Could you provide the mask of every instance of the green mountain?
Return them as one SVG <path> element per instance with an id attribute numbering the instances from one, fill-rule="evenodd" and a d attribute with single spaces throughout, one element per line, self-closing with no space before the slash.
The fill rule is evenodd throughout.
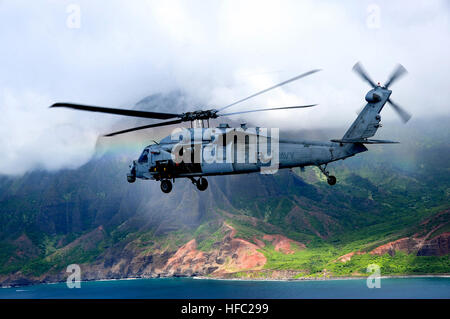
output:
<path id="1" fill-rule="evenodd" d="M 380 137 L 402 141 L 399 145 L 370 146 L 369 152 L 328 165 L 339 182 L 330 188 L 318 169 L 309 167 L 303 173 L 299 170 L 284 170 L 275 175 L 252 174 L 209 178 L 210 186 L 206 192 L 200 192 L 187 180 L 177 180 L 171 194 L 161 194 L 158 183 L 139 181 L 129 185 L 126 180 L 128 165 L 138 154 L 147 141 L 149 133 L 127 138 L 106 142 L 100 138 L 96 156 L 80 168 L 55 172 L 33 171 L 19 177 L 0 176 L 0 283 L 8 285 L 65 280 L 67 265 L 75 263 L 81 266 L 83 279 L 172 276 L 195 276 L 269 278 L 287 278 L 367 275 L 366 269 L 369 264 L 379 264 L 382 275 L 450 273 L 449 243 L 450 233 L 450 158 L 448 118 L 440 119 L 413 119 L 407 126 L 395 122 L 386 124 Z M 139 108 L 156 109 L 156 104 L 163 109 L 175 104 L 179 110 L 184 105 L 180 94 L 156 95 L 140 101 Z M 286 132 L 292 137 L 336 138 L 343 134 L 343 129 L 315 132 Z"/>

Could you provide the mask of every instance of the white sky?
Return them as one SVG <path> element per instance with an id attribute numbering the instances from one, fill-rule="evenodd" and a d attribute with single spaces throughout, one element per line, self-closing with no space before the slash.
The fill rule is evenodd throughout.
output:
<path id="1" fill-rule="evenodd" d="M 32 169 L 41 168 L 52 170 L 82 165 L 92 155 L 98 134 L 108 132 L 109 125 L 118 117 L 65 110 L 49 110 L 47 106 L 58 101 L 74 102 L 115 107 L 131 106 L 145 96 L 180 88 L 209 106 L 219 107 L 311 69 L 319 68 L 323 71 L 230 109 L 235 111 L 258 107 L 319 103 L 318 108 L 251 115 L 252 122 L 265 127 L 312 128 L 347 126 L 355 119 L 355 113 L 364 103 L 364 97 L 369 88 L 350 69 L 359 59 L 375 81 L 385 81 L 397 62 L 401 62 L 410 73 L 393 85 L 392 99 L 412 113 L 415 118 L 432 115 L 449 115 L 450 83 L 450 1 L 277 1 L 258 0 L 114 1 L 34 1 L 0 0 L 0 150 L 0 174 L 19 174 Z M 399 121 L 392 109 L 386 108 L 382 115 L 384 120 Z M 77 16 L 73 5 L 80 10 L 80 27 L 76 29 Z"/>

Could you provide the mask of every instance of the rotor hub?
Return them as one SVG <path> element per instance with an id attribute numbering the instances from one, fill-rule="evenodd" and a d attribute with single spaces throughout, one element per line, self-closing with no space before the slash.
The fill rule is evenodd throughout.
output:
<path id="1" fill-rule="evenodd" d="M 210 119 L 213 118 L 217 118 L 218 116 L 217 114 L 218 110 L 214 109 L 210 109 L 212 110 L 199 110 L 190 112 L 186 112 L 181 115 L 181 120 L 185 121 L 204 120 Z"/>

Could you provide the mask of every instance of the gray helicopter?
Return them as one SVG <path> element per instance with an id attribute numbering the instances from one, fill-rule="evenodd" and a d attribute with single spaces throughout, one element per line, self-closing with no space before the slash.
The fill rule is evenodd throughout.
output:
<path id="1" fill-rule="evenodd" d="M 279 139 L 278 132 L 273 132 L 268 129 L 257 128 L 251 129 L 244 124 L 237 128 L 231 128 L 226 123 L 213 128 L 209 127 L 209 119 L 247 113 L 312 107 L 317 104 L 296 106 L 278 107 L 228 113 L 224 110 L 249 99 L 317 72 L 321 70 L 313 70 L 302 74 L 221 108 L 217 109 L 201 110 L 177 114 L 100 107 L 68 103 L 55 103 L 51 107 L 63 107 L 72 109 L 170 121 L 166 121 L 132 128 L 104 135 L 109 137 L 139 130 L 190 122 L 192 127 L 176 130 L 169 136 L 146 147 L 138 159 L 134 160 L 127 175 L 128 182 L 133 183 L 137 179 L 160 181 L 161 190 L 168 194 L 172 189 L 172 183 L 178 178 L 189 178 L 200 191 L 206 190 L 208 186 L 206 176 L 237 174 L 259 172 L 272 173 L 280 169 L 299 167 L 303 170 L 307 166 L 317 166 L 326 177 L 329 185 L 336 185 L 336 177 L 330 174 L 326 167 L 328 163 L 347 158 L 368 150 L 364 144 L 384 144 L 399 143 L 394 141 L 370 139 L 381 125 L 380 113 L 386 103 L 390 104 L 405 123 L 410 119 L 411 115 L 390 99 L 391 92 L 390 85 L 408 71 L 399 64 L 384 85 L 375 84 L 358 61 L 352 69 L 373 88 L 364 96 L 367 103 L 350 127 L 341 139 L 334 139 L 328 142 Z"/>

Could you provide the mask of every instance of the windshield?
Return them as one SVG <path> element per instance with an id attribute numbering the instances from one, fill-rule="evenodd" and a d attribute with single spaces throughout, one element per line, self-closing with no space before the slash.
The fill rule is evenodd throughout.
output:
<path id="1" fill-rule="evenodd" d="M 147 163 L 148 161 L 148 156 L 149 150 L 147 149 L 145 149 L 142 153 L 138 160 L 139 163 Z"/>

